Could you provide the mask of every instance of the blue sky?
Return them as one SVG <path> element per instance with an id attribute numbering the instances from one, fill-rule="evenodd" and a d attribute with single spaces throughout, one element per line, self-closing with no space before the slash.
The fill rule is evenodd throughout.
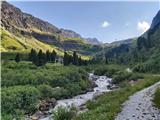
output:
<path id="1" fill-rule="evenodd" d="M 130 38 L 138 36 L 148 29 L 154 16 L 155 16 L 159 9 L 159 5 L 158 1 L 150 2 L 81 2 L 66 2 L 40 1 L 38 2 L 34 1 L 30 2 L 28 1 L 22 2 L 10 1 L 10 3 L 16 6 L 22 10 L 24 12 L 29 13 L 35 16 L 51 23 L 59 28 L 71 29 L 71 30 L 75 31 L 80 34 L 84 37 L 95 37 L 99 39 L 100 41 L 105 43 L 112 42 L 118 40 Z"/>

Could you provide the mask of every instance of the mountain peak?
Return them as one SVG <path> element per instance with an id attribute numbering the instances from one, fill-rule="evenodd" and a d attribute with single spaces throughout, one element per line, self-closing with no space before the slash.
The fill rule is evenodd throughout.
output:
<path id="1" fill-rule="evenodd" d="M 153 29 L 156 25 L 160 23 L 160 9 L 154 18 L 153 17 L 152 23 L 150 28 Z"/>
<path id="2" fill-rule="evenodd" d="M 36 30 L 44 32 L 47 32 L 54 33 L 59 31 L 58 28 L 47 22 L 33 16 L 29 14 L 22 12 L 19 8 L 15 7 L 9 3 L 5 1 L 3 1 L 2 4 L 1 19 L 2 17 L 1 22 L 3 23 L 1 23 L 4 28 L 10 31 L 13 29 L 11 28 L 15 28 L 19 30 L 29 31 Z"/>
<path id="3" fill-rule="evenodd" d="M 100 45 L 102 43 L 96 38 L 85 38 L 86 42 L 93 45 Z"/>

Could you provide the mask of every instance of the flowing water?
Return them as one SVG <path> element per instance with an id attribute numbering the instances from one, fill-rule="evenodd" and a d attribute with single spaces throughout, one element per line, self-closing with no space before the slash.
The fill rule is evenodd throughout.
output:
<path id="1" fill-rule="evenodd" d="M 112 79 L 105 76 L 97 76 L 91 73 L 89 75 L 89 79 L 93 81 L 98 86 L 94 88 L 92 92 L 88 92 L 84 94 L 81 94 L 69 99 L 58 100 L 56 106 L 50 111 L 55 111 L 57 108 L 61 106 L 62 107 L 71 108 L 69 107 L 74 106 L 78 108 L 85 104 L 88 100 L 92 100 L 95 96 L 102 94 L 102 93 L 110 91 L 107 86 L 110 85 Z M 52 120 L 51 117 L 52 116 L 49 116 L 45 118 L 41 118 L 40 120 Z"/>

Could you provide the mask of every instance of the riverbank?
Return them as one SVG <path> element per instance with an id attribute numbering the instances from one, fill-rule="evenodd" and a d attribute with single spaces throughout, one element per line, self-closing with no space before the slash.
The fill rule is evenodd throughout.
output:
<path id="1" fill-rule="evenodd" d="M 145 74 L 143 79 L 140 79 L 134 82 L 134 84 L 130 82 L 127 82 L 121 83 L 121 88 L 120 88 L 117 90 L 105 93 L 102 95 L 96 98 L 92 101 L 89 101 L 85 104 L 87 104 L 87 109 L 88 107 L 89 111 L 81 114 L 77 116 L 74 120 L 90 120 L 88 119 L 95 120 L 93 119 L 100 120 L 104 120 L 109 119 L 113 120 L 121 110 L 121 105 L 128 99 L 130 95 L 132 95 L 136 92 L 141 90 L 152 85 L 157 82 L 160 81 L 160 77 L 158 76 L 146 75 Z"/>
<path id="2" fill-rule="evenodd" d="M 36 114 L 31 117 L 35 119 L 37 118 L 41 120 L 50 120 L 52 117 L 52 112 L 57 110 L 60 107 L 71 108 L 72 106 L 76 107 L 78 111 L 82 113 L 83 111 L 87 111 L 84 109 L 86 109 L 85 104 L 88 100 L 91 100 L 98 95 L 102 94 L 103 93 L 111 91 L 108 86 L 111 86 L 111 81 L 112 79 L 105 76 L 96 76 L 92 74 L 89 74 L 89 80 L 91 80 L 96 85 L 93 89 L 93 91 L 90 91 L 84 94 L 81 94 L 69 99 L 57 100 L 56 104 L 54 108 L 49 110 L 48 112 L 47 110 L 48 114 L 41 116 L 36 116 Z"/>

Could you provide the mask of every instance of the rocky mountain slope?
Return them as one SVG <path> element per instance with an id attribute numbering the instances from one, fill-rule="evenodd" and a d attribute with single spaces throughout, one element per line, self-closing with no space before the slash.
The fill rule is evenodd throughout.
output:
<path id="1" fill-rule="evenodd" d="M 131 39 L 122 40 L 113 42 L 109 45 L 116 46 L 118 46 L 122 44 L 131 44 L 135 41 L 133 40 L 136 40 L 136 38 L 129 38 Z"/>
<path id="2" fill-rule="evenodd" d="M 102 43 L 96 38 L 85 38 L 86 42 L 93 45 L 101 45 Z"/>
<path id="3" fill-rule="evenodd" d="M 160 23 L 160 10 L 155 17 L 153 19 L 150 29 L 154 28 L 154 27 Z"/>
<path id="4" fill-rule="evenodd" d="M 81 39 L 88 44 L 94 45 L 98 45 L 103 44 L 96 38 L 84 38 L 79 34 L 71 30 L 64 29 L 60 29 L 61 31 L 61 33 L 64 37 L 69 38 L 77 38 Z"/>
<path id="5" fill-rule="evenodd" d="M 75 50 L 81 54 L 86 55 L 90 55 L 94 54 L 91 50 L 96 48 L 90 43 L 85 40 L 77 33 L 71 30 L 61 29 L 60 29 L 53 25 L 45 21 L 23 12 L 18 8 L 15 7 L 7 2 L 3 1 L 2 4 L 1 14 L 2 14 L 1 20 L 2 40 L 1 48 L 1 52 L 22 52 L 30 51 L 31 48 L 40 49 L 44 50 L 42 51 L 50 50 L 54 49 L 60 53 L 64 52 L 62 51 L 64 50 L 73 51 Z"/>

